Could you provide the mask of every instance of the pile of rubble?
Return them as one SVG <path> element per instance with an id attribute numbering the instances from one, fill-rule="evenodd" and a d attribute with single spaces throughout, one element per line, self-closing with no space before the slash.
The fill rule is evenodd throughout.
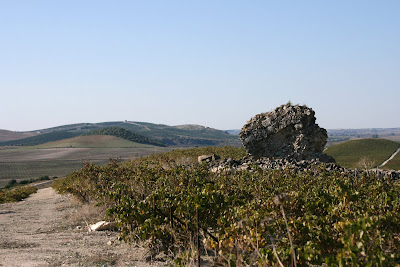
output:
<path id="1" fill-rule="evenodd" d="M 332 172 L 337 172 L 358 177 L 364 173 L 373 174 L 380 178 L 387 177 L 394 179 L 400 179 L 400 172 L 389 170 L 374 169 L 368 170 L 362 170 L 345 168 L 333 163 L 328 163 L 320 161 L 319 159 L 303 160 L 298 161 L 293 159 L 279 159 L 260 158 L 256 160 L 249 157 L 238 160 L 235 160 L 231 158 L 211 161 L 208 161 L 209 168 L 213 172 L 224 172 L 228 171 L 233 173 L 244 170 L 253 171 L 258 168 L 270 170 L 283 170 L 288 169 L 297 172 L 309 172 L 312 174 L 323 171 Z"/>

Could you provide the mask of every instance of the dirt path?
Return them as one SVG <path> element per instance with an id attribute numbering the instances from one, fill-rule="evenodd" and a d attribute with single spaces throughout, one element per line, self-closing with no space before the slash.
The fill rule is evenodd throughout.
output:
<path id="1" fill-rule="evenodd" d="M 380 165 L 379 166 L 379 167 L 383 167 L 384 166 L 397 155 L 400 151 L 400 146 L 389 158 Z"/>
<path id="2" fill-rule="evenodd" d="M 117 240 L 117 232 L 94 232 L 88 233 L 85 226 L 85 214 L 89 214 L 94 208 L 83 206 L 74 201 L 72 197 L 59 195 L 51 188 L 44 188 L 22 202 L 5 204 L 0 204 L 0 266 L 123 266 L 163 266 L 160 262 L 149 263 L 145 261 L 147 250 L 138 246 L 130 246 Z"/>

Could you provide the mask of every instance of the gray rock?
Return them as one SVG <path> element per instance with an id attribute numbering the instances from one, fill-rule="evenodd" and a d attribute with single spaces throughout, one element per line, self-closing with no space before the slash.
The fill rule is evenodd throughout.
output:
<path id="1" fill-rule="evenodd" d="M 325 129 L 319 127 L 316 123 L 315 113 L 312 109 L 305 106 L 287 104 L 278 107 L 272 112 L 258 114 L 252 118 L 243 126 L 239 136 L 244 146 L 249 154 L 256 159 L 263 157 L 272 158 L 292 158 L 298 160 L 306 160 L 318 158 L 323 162 L 335 162 L 332 158 L 322 153 L 328 137 Z"/>
<path id="2" fill-rule="evenodd" d="M 210 155 L 204 155 L 198 156 L 198 161 L 199 163 L 206 162 L 211 162 L 219 159 L 221 158 L 217 155 L 214 154 Z"/>

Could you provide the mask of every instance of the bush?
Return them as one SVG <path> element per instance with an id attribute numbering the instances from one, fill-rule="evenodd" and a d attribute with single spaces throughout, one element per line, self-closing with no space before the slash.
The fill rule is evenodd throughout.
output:
<path id="1" fill-rule="evenodd" d="M 9 181 L 5 187 L 7 189 L 13 187 L 17 184 L 17 181 L 14 179 L 13 179 Z"/>
<path id="2" fill-rule="evenodd" d="M 23 186 L 25 187 L 20 187 L 10 190 L 6 190 L 0 191 L 0 204 L 3 203 L 20 201 L 28 197 L 29 195 L 37 192 L 37 188 L 28 186 Z"/>

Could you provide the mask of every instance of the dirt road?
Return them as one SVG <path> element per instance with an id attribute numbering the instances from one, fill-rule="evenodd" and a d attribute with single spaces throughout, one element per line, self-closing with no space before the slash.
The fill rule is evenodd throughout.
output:
<path id="1" fill-rule="evenodd" d="M 160 266 L 165 265 L 159 262 L 150 263 L 145 261 L 148 250 L 138 246 L 130 246 L 117 240 L 117 232 L 87 232 L 85 220 L 89 220 L 94 217 L 90 214 L 95 208 L 82 206 L 71 197 L 58 195 L 52 188 L 44 188 L 22 202 L 5 204 L 0 204 L 0 266 L 106 266 Z"/>
<path id="2" fill-rule="evenodd" d="M 379 166 L 379 167 L 383 167 L 384 166 L 397 155 L 400 151 L 400 146 L 389 158 L 380 165 Z"/>

